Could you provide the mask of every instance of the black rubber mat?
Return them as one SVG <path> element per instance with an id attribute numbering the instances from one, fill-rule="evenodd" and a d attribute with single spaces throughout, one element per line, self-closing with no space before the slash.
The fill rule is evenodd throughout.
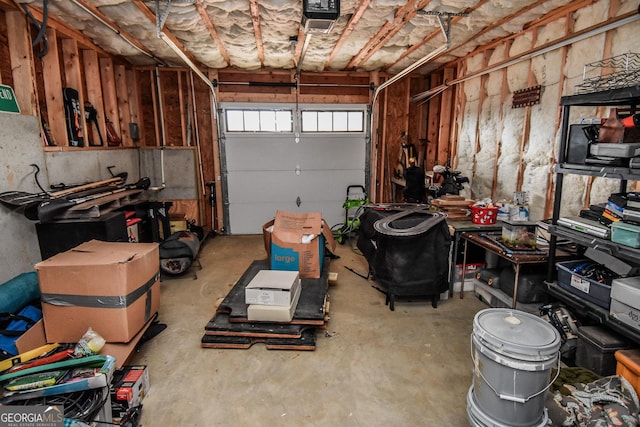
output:
<path id="1" fill-rule="evenodd" d="M 314 326 L 308 325 L 300 325 L 285 323 L 244 322 L 229 322 L 229 316 L 225 313 L 217 313 L 209 323 L 205 327 L 205 335 L 246 337 L 263 338 L 301 338 L 303 331 Z"/>
<path id="2" fill-rule="evenodd" d="M 265 347 L 270 350 L 296 350 L 311 351 L 315 350 L 316 344 L 316 335 L 315 328 L 311 328 L 302 332 L 301 338 L 269 338 L 247 337 L 221 336 L 209 335 L 205 334 L 201 340 L 201 347 L 206 348 L 229 349 L 249 349 L 253 344 L 260 343 L 264 343 Z"/>
<path id="3" fill-rule="evenodd" d="M 325 258 L 322 273 L 320 279 L 301 279 L 301 294 L 291 324 L 297 324 L 322 325 L 325 323 L 325 301 L 327 296 L 328 288 L 329 259 Z M 221 303 L 218 308 L 217 312 L 229 314 L 229 322 L 248 322 L 247 315 L 248 306 L 245 302 L 245 287 L 260 270 L 266 270 L 270 269 L 269 259 L 252 261 L 252 263 L 238 281 Z"/>

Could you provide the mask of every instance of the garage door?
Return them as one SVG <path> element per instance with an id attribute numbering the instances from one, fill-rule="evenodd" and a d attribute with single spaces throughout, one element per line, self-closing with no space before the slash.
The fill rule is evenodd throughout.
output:
<path id="1" fill-rule="evenodd" d="M 321 212 L 325 220 L 332 226 L 344 222 L 345 212 L 342 206 L 347 196 L 347 186 L 358 185 L 365 186 L 367 159 L 367 107 L 362 105 L 338 106 L 300 106 L 298 115 L 294 105 L 275 105 L 221 104 L 224 134 L 222 140 L 223 186 L 225 205 L 225 226 L 229 234 L 260 234 L 264 223 L 273 218 L 277 210 L 293 212 Z M 357 197 L 358 190 L 352 189 L 349 198 Z"/>

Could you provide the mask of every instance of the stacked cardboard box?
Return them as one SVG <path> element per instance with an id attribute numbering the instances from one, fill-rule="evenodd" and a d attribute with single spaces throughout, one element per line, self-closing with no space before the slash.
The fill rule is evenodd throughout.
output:
<path id="1" fill-rule="evenodd" d="M 298 271 L 260 270 L 252 280 L 247 285 L 245 289 L 245 302 L 248 306 L 247 311 L 249 321 L 265 321 L 290 322 L 296 309 L 301 292 L 301 283 Z"/>

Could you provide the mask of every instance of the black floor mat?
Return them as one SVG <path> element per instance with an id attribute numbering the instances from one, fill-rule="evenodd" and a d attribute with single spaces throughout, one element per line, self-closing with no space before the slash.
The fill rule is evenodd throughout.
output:
<path id="1" fill-rule="evenodd" d="M 291 323 L 300 324 L 323 325 L 325 321 L 325 313 L 324 309 L 326 296 L 328 291 L 329 260 L 325 259 L 321 276 L 319 279 L 301 279 L 301 285 L 302 289 L 298 304 Z M 248 306 L 245 302 L 245 287 L 260 270 L 266 270 L 270 269 L 269 260 L 254 260 L 249 267 L 221 303 L 218 308 L 218 313 L 228 313 L 230 322 L 246 322 L 248 317 L 247 310 Z"/>

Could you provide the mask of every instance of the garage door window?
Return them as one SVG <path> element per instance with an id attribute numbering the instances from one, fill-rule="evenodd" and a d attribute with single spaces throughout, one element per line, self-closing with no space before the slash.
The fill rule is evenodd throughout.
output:
<path id="1" fill-rule="evenodd" d="M 364 132 L 364 111 L 312 111 L 306 110 L 302 112 L 302 132 Z"/>
<path id="2" fill-rule="evenodd" d="M 282 110 L 262 109 L 258 110 L 252 109 L 234 109 L 232 110 L 226 110 L 226 115 L 227 131 L 232 132 L 292 132 L 292 110 Z"/>

